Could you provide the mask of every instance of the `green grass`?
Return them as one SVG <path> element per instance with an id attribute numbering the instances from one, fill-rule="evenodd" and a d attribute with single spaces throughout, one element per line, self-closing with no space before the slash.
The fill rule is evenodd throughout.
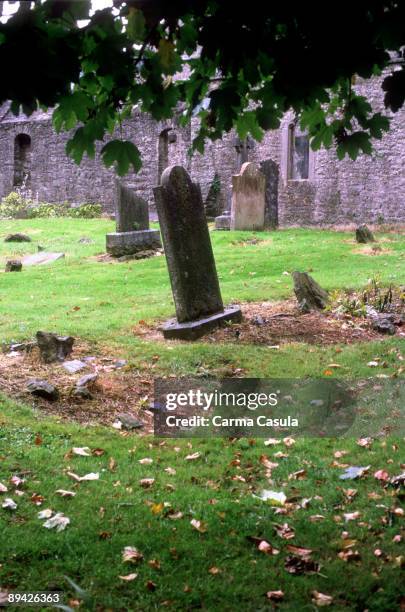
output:
<path id="1" fill-rule="evenodd" d="M 403 471 L 404 440 L 380 437 L 367 449 L 350 439 L 298 440 L 293 447 L 265 446 L 263 440 L 160 440 L 132 435 L 125 437 L 114 429 L 64 424 L 2 398 L 0 417 L 0 478 L 19 507 L 12 513 L 0 508 L 0 588 L 32 591 L 61 588 L 69 599 L 80 599 L 82 610 L 156 610 L 162 606 L 174 610 L 271 610 L 276 604 L 266 599 L 266 591 L 283 589 L 285 597 L 277 606 L 280 610 L 314 610 L 312 590 L 333 596 L 332 610 L 398 610 L 401 596 L 401 545 L 392 539 L 401 532 L 400 496 L 372 476 L 376 470 L 385 469 L 391 477 Z M 30 339 L 38 329 L 69 333 L 90 343 L 93 350 L 126 357 L 140 370 L 150 368 L 152 356 L 158 355 L 156 374 L 229 374 L 236 367 L 243 368 L 245 376 L 276 377 L 319 376 L 331 361 L 341 363 L 344 377 L 371 376 L 367 362 L 378 356 L 387 367 L 373 370 L 390 376 L 398 371 L 404 341 L 399 336 L 368 344 L 336 347 L 284 344 L 279 351 L 252 345 L 194 343 L 184 345 L 145 341 L 131 333 L 138 320 L 152 321 L 172 315 L 174 311 L 164 257 L 118 264 L 101 263 L 91 258 L 104 252 L 105 232 L 113 230 L 113 223 L 105 220 L 59 220 L 1 221 L 0 257 L 5 258 L 36 251 L 37 245 L 67 253 L 65 261 L 0 276 L 1 341 Z M 349 233 L 314 230 L 289 230 L 255 235 L 264 241 L 252 246 L 244 242 L 252 233 L 211 233 L 225 303 L 285 299 L 292 295 L 291 278 L 282 272 L 308 269 L 325 288 L 360 288 L 377 272 L 385 283 L 405 283 L 404 251 L 405 237 L 398 234 L 377 235 L 389 252 L 372 258 L 357 253 Z M 313 549 L 312 559 L 320 564 L 320 574 L 291 575 L 283 568 L 290 544 Z M 307 508 L 288 507 L 286 515 L 252 496 L 264 489 L 283 491 L 295 504 L 312 497 Z M 72 522 L 62 533 L 44 529 L 36 514 L 45 507 L 64 513 Z M 333 462 L 371 467 L 367 475 L 353 482 L 338 479 L 344 468 L 332 466 Z M 341 531 L 348 531 L 361 558 L 347 563 L 336 556 L 343 546 Z M 31 234 L 34 243 L 14 245 L 2 242 L 1 237 L 13 230 Z M 121 561 L 123 547 L 136 546 L 145 557 L 136 567 Z M 105 449 L 101 457 L 79 457 L 68 454 L 74 445 Z M 266 539 L 281 552 L 272 557 L 257 550 L 250 536 Z M 99 471 L 101 480 L 77 484 L 66 474 L 70 470 L 80 475 Z M 287 541 L 277 536 L 273 525 L 287 522 L 295 531 L 295 538 Z M 15 473 L 25 477 L 24 496 L 17 497 L 9 480 Z M 263 454 L 278 464 L 269 480 L 260 458 Z M 54 493 L 59 487 L 77 492 L 73 499 L 62 499 Z M 206 533 L 199 533 L 189 524 L 193 518 L 206 523 Z M 86 591 L 89 600 L 77 595 L 65 575 Z M 359 519 L 345 523 L 343 513 L 361 511 Z M 140 478 L 156 478 L 150 490 L 139 486 Z M 303 481 L 288 477 L 301 468 L 307 470 Z M 178 521 L 167 517 L 168 508 L 184 513 Z M 136 580 L 124 583 L 118 576 L 138 572 Z M 343 489 L 358 489 L 352 502 L 347 501 Z M 31 501 L 33 493 L 46 498 L 40 508 Z M 171 504 L 155 515 L 150 504 Z M 83 235 L 93 238 L 94 244 L 82 245 L 77 242 Z M 202 456 L 190 462 L 185 457 L 198 450 Z M 273 456 L 281 448 L 289 455 L 281 460 Z M 151 466 L 138 463 L 145 456 L 153 459 Z M 152 559 L 160 560 L 160 570 L 148 565 Z M 348 453 L 337 460 L 333 453 L 344 450 Z M 168 466 L 177 470 L 174 476 L 163 471 Z M 313 515 L 322 515 L 320 522 L 310 522 Z M 216 576 L 208 571 L 214 566 L 221 570 Z M 156 584 L 156 590 L 147 589 L 148 580 Z"/>
<path id="2" fill-rule="evenodd" d="M 183 374 L 209 370 L 226 373 L 236 366 L 244 368 L 246 376 L 293 376 L 321 374 L 326 363 L 335 360 L 333 347 L 313 347 L 308 360 L 308 347 L 302 344 L 286 345 L 279 351 L 257 346 L 217 345 L 200 342 L 188 346 L 149 342 L 133 335 L 132 328 L 141 320 L 152 321 L 173 316 L 174 308 L 166 265 L 164 257 L 118 264 L 102 263 L 91 258 L 105 251 L 105 233 L 113 230 L 113 222 L 105 220 L 43 219 L 24 221 L 1 221 L 0 258 L 15 256 L 35 252 L 39 243 L 49 250 L 66 252 L 66 259 L 52 265 L 27 268 L 20 274 L 5 274 L 0 276 L 1 337 L 3 341 L 19 340 L 33 336 L 39 328 L 83 338 L 92 343 L 94 348 L 107 346 L 140 364 L 149 362 L 153 354 L 162 356 L 157 367 L 167 373 Z M 379 234 L 378 238 L 389 253 L 372 257 L 353 253 L 358 247 L 349 233 L 313 230 L 286 230 L 269 233 L 257 233 L 256 237 L 262 241 L 255 245 L 246 244 L 246 240 L 256 235 L 246 232 L 211 232 L 224 303 L 285 299 L 292 296 L 292 277 L 284 275 L 284 271 L 310 270 L 318 282 L 327 289 L 363 287 L 372 276 L 378 274 L 385 283 L 405 283 L 404 253 L 405 237 L 398 234 Z M 389 351 L 402 342 L 398 338 L 380 343 L 345 347 L 339 359 L 350 375 L 362 375 L 369 372 L 365 364 L 379 353 L 392 362 Z M 4 243 L 1 238 L 11 231 L 23 231 L 32 236 L 33 243 Z M 95 244 L 83 245 L 77 242 L 83 236 L 91 237 Z"/>

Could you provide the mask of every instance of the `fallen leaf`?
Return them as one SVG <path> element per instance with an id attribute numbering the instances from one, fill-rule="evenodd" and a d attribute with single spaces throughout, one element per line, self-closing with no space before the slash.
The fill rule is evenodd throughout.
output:
<path id="1" fill-rule="evenodd" d="M 275 555 L 279 554 L 279 550 L 273 547 L 268 541 L 264 540 L 263 540 L 258 543 L 257 548 L 259 551 L 269 555 Z"/>
<path id="2" fill-rule="evenodd" d="M 159 569 L 161 568 L 161 564 L 159 560 L 157 559 L 152 559 L 148 561 L 148 565 L 154 569 L 160 570 Z"/>
<path id="3" fill-rule="evenodd" d="M 357 490 L 355 489 L 343 489 L 343 492 L 345 496 L 348 500 L 352 500 L 357 494 Z"/>
<path id="4" fill-rule="evenodd" d="M 365 467 L 352 466 L 347 468 L 343 474 L 341 474 L 339 478 L 344 480 L 345 479 L 354 479 L 362 477 L 369 469 L 371 467 L 370 465 Z"/>
<path id="5" fill-rule="evenodd" d="M 213 567 L 209 568 L 208 572 L 213 575 L 216 575 L 222 572 L 223 571 L 219 568 L 215 566 L 211 566 Z"/>
<path id="6" fill-rule="evenodd" d="M 292 574 L 315 573 L 319 573 L 319 565 L 315 562 L 311 560 L 306 559 L 295 556 L 287 556 L 284 566 L 287 572 Z"/>
<path id="7" fill-rule="evenodd" d="M 348 513 L 344 513 L 343 515 L 346 522 L 360 518 L 361 514 L 359 511 L 355 511 L 357 512 Z"/>
<path id="8" fill-rule="evenodd" d="M 339 552 L 337 556 L 342 560 L 346 562 L 360 560 L 360 555 L 358 551 L 354 551 L 351 549 L 347 550 L 346 550 Z"/>
<path id="9" fill-rule="evenodd" d="M 315 590 L 313 591 L 312 592 L 312 602 L 316 604 L 319 607 L 329 606 L 331 605 L 333 601 L 333 597 Z"/>
<path id="10" fill-rule="evenodd" d="M 125 562 L 137 563 L 143 559 L 143 555 L 137 548 L 129 546 L 125 547 L 122 553 L 122 561 Z"/>
<path id="11" fill-rule="evenodd" d="M 290 480 L 301 480 L 306 478 L 307 471 L 305 469 L 301 469 L 289 475 L 288 478 Z"/>
<path id="12" fill-rule="evenodd" d="M 52 516 L 53 512 L 52 510 L 48 508 L 49 509 L 44 509 L 44 510 L 39 512 L 37 516 L 38 518 L 38 519 L 42 520 L 50 518 Z"/>
<path id="13" fill-rule="evenodd" d="M 184 517 L 183 513 L 179 511 L 180 512 L 176 512 L 170 513 L 167 515 L 169 519 L 174 520 L 178 520 Z"/>
<path id="14" fill-rule="evenodd" d="M 25 483 L 25 479 L 21 479 L 20 477 L 16 476 L 12 476 L 10 479 L 10 483 L 15 487 L 17 488 L 18 487 Z"/>
<path id="15" fill-rule="evenodd" d="M 334 453 L 334 457 L 337 459 L 341 458 L 349 453 L 348 452 L 347 450 L 339 450 Z"/>
<path id="16" fill-rule="evenodd" d="M 285 437 L 283 440 L 283 442 L 286 447 L 290 447 L 294 445 L 296 442 L 296 440 L 294 438 L 290 437 Z"/>
<path id="17" fill-rule="evenodd" d="M 153 463 L 153 459 L 151 458 L 142 458 L 144 459 L 140 459 L 138 462 L 143 465 L 149 465 Z"/>
<path id="18" fill-rule="evenodd" d="M 281 525 L 276 525 L 275 528 L 277 535 L 282 538 L 287 540 L 295 537 L 295 531 L 286 523 L 285 523 Z"/>
<path id="19" fill-rule="evenodd" d="M 267 599 L 275 601 L 279 601 L 283 599 L 284 597 L 284 593 L 282 590 L 279 590 L 275 591 L 268 591 L 266 594 Z"/>
<path id="20" fill-rule="evenodd" d="M 154 478 L 144 478 L 139 480 L 139 484 L 144 488 L 149 488 L 154 484 L 155 480 Z"/>
<path id="21" fill-rule="evenodd" d="M 37 433 L 34 440 L 34 444 L 38 446 L 39 445 L 41 445 L 43 441 L 40 435 L 38 434 Z"/>
<path id="22" fill-rule="evenodd" d="M 56 491 L 56 494 L 60 495 L 62 497 L 70 498 L 75 496 L 76 494 L 76 493 L 71 491 L 60 489 Z"/>
<path id="23" fill-rule="evenodd" d="M 17 504 L 10 498 L 5 498 L 4 502 L 2 504 L 2 508 L 7 509 L 11 511 L 15 511 L 17 508 Z"/>
<path id="24" fill-rule="evenodd" d="M 112 457 L 110 457 L 109 462 L 109 471 L 114 472 L 116 470 L 117 464 L 116 460 Z"/>
<path id="25" fill-rule="evenodd" d="M 313 551 L 312 549 L 300 547 L 293 545 L 287 545 L 286 549 L 290 552 L 304 559 L 309 559 Z"/>
<path id="26" fill-rule="evenodd" d="M 197 452 L 194 453 L 186 456 L 185 459 L 185 460 L 192 461 L 190 460 L 195 460 L 201 457 L 201 453 L 197 451 Z"/>
<path id="27" fill-rule="evenodd" d="M 120 574 L 119 578 L 124 581 L 132 581 L 136 579 L 138 575 L 137 573 L 130 573 L 130 574 L 122 576 Z"/>
<path id="28" fill-rule="evenodd" d="M 163 511 L 164 507 L 164 505 L 161 501 L 161 503 L 157 503 L 153 504 L 152 503 L 151 510 L 154 515 L 158 515 L 159 514 Z"/>
<path id="29" fill-rule="evenodd" d="M 253 497 L 257 498 L 263 501 L 268 502 L 272 505 L 284 505 L 287 498 L 283 492 L 277 492 L 265 489 L 261 491 L 260 495 L 253 495 Z"/>
<path id="30" fill-rule="evenodd" d="M 364 437 L 366 438 L 361 438 L 356 441 L 357 445 L 362 446 L 360 447 L 370 448 L 373 441 L 374 440 L 370 437 Z"/>
<path id="31" fill-rule="evenodd" d="M 281 440 L 272 438 L 265 440 L 264 443 L 265 446 L 276 445 L 280 444 L 281 442 Z"/>
<path id="32" fill-rule="evenodd" d="M 51 529 L 56 528 L 56 531 L 59 532 L 65 529 L 71 520 L 62 513 L 56 513 L 53 517 L 48 519 L 43 525 L 44 528 Z"/>
<path id="33" fill-rule="evenodd" d="M 77 482 L 88 481 L 98 480 L 99 478 L 99 473 L 89 473 L 83 476 L 79 476 L 76 474 L 72 472 L 67 472 L 68 475 Z"/>
<path id="34" fill-rule="evenodd" d="M 205 523 L 201 521 L 196 519 L 192 519 L 190 522 L 191 526 L 199 532 L 201 533 L 205 533 L 207 531 L 207 527 Z"/>
<path id="35" fill-rule="evenodd" d="M 157 587 L 156 583 L 150 580 L 148 580 L 146 584 L 146 588 L 150 591 L 155 591 Z"/>
<path id="36" fill-rule="evenodd" d="M 86 447 L 73 447 L 72 449 L 72 453 L 76 455 L 87 457 L 92 455 L 91 454 L 90 448 Z"/>
<path id="37" fill-rule="evenodd" d="M 376 361 L 371 361 L 367 363 L 367 366 L 370 367 L 378 367 L 379 365 L 380 364 Z"/>
<path id="38" fill-rule="evenodd" d="M 376 471 L 374 474 L 374 478 L 375 478 L 378 480 L 385 481 L 387 481 L 391 478 L 390 477 L 387 471 L 381 469 L 381 470 Z"/>
<path id="39" fill-rule="evenodd" d="M 170 475 L 176 475 L 176 470 L 174 468 L 168 467 L 164 469 L 165 472 Z"/>
<path id="40" fill-rule="evenodd" d="M 33 503 L 38 506 L 41 506 L 45 499 L 42 495 L 37 494 L 33 493 L 30 499 L 30 501 Z"/>
<path id="41" fill-rule="evenodd" d="M 92 449 L 91 454 L 95 456 L 101 456 L 105 454 L 105 450 L 101 448 L 94 448 L 96 449 Z"/>
<path id="42" fill-rule="evenodd" d="M 313 515 L 309 516 L 309 521 L 313 523 L 321 521 L 325 519 L 325 516 L 323 515 Z"/>
<path id="43" fill-rule="evenodd" d="M 0 493 L 4 493 L 8 491 L 7 487 L 2 483 L 0 481 Z"/>

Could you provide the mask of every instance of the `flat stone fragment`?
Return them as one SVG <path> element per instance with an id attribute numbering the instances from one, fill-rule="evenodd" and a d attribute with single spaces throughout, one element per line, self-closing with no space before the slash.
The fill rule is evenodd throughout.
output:
<path id="1" fill-rule="evenodd" d="M 129 430 L 134 429 L 138 429 L 144 427 L 144 423 L 135 417 L 127 413 L 122 413 L 117 416 L 118 420 L 122 423 L 122 428 Z"/>
<path id="2" fill-rule="evenodd" d="M 22 262 L 19 260 L 7 260 L 5 268 L 5 272 L 21 272 L 22 270 Z"/>
<path id="3" fill-rule="evenodd" d="M 65 253 L 49 252 L 42 251 L 35 254 L 27 256 L 23 258 L 22 262 L 25 266 L 29 266 L 40 265 L 51 263 L 65 257 Z"/>
<path id="4" fill-rule="evenodd" d="M 59 336 L 55 334 L 47 332 L 38 331 L 36 335 L 38 346 L 39 347 L 42 359 L 47 363 L 58 361 L 64 361 L 71 353 L 73 348 L 74 338 L 69 336 Z"/>
<path id="5" fill-rule="evenodd" d="M 222 323 L 229 322 L 240 322 L 242 319 L 242 314 L 239 306 L 225 307 L 224 311 L 202 318 L 189 322 L 180 323 L 175 319 L 166 322 L 161 329 L 165 338 L 168 339 L 195 340 L 201 337 L 217 327 Z"/>
<path id="6" fill-rule="evenodd" d="M 33 395 L 47 399 L 53 401 L 59 398 L 59 392 L 57 388 L 53 385 L 44 380 L 38 379 L 33 379 L 27 382 L 27 390 Z"/>
<path id="7" fill-rule="evenodd" d="M 222 214 L 224 215 L 217 216 L 215 219 L 215 229 L 217 230 L 221 230 L 225 231 L 230 230 L 231 218 L 230 214 Z"/>
<path id="8" fill-rule="evenodd" d="M 78 360 L 72 360 L 70 361 L 65 361 L 62 365 L 63 368 L 68 372 L 72 374 L 73 374 L 87 367 L 87 365 L 85 362 Z"/>
<path id="9" fill-rule="evenodd" d="M 94 383 L 97 379 L 99 374 L 95 373 L 91 373 L 83 376 L 77 381 L 76 386 L 77 388 L 81 387 L 85 387 L 90 384 Z"/>
<path id="10" fill-rule="evenodd" d="M 94 397 L 87 387 L 82 386 L 78 386 L 73 390 L 72 395 L 81 399 L 93 399 Z"/>
<path id="11" fill-rule="evenodd" d="M 32 241 L 31 237 L 25 234 L 21 233 L 15 233 L 13 234 L 8 234 L 4 240 L 4 242 L 30 242 Z"/>
<path id="12" fill-rule="evenodd" d="M 106 235 L 106 249 L 109 254 L 115 257 L 119 257 L 131 255 L 143 251 L 149 251 L 161 248 L 160 234 L 158 230 L 153 230 L 147 229 L 147 230 L 110 233 Z"/>

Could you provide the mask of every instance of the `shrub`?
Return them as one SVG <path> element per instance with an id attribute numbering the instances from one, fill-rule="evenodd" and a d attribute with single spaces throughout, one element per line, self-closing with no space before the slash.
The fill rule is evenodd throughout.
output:
<path id="1" fill-rule="evenodd" d="M 95 203 L 88 203 L 75 207 L 70 206 L 68 202 L 60 204 L 42 203 L 36 203 L 29 199 L 25 198 L 20 194 L 16 192 L 12 192 L 0 201 L 0 217 L 7 218 L 43 218 L 62 217 L 87 218 L 87 219 L 100 217 L 102 212 L 102 205 Z"/>

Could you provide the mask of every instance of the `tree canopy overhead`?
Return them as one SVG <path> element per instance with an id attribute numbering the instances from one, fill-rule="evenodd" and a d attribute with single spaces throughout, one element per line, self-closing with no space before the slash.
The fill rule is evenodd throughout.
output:
<path id="1" fill-rule="evenodd" d="M 360 151 L 371 153 L 371 142 L 389 129 L 389 118 L 383 113 L 373 111 L 368 100 L 357 94 L 353 85 L 357 76 L 368 78 L 390 68 L 382 83 L 386 110 L 396 112 L 405 102 L 405 68 L 392 65 L 392 54 L 404 60 L 405 30 L 405 4 L 399 0 L 342 0 L 334 5 L 285 1 L 237 3 L 226 0 L 114 0 L 112 7 L 91 14 L 91 2 L 87 0 L 38 0 L 18 3 L 18 11 L 4 23 L 0 23 L 0 103 L 10 100 L 15 113 L 22 109 L 28 116 L 39 107 L 54 108 L 53 119 L 56 130 L 74 130 L 67 146 L 68 153 L 78 164 L 85 153 L 94 157 L 96 142 L 113 133 L 136 107 L 159 120 L 167 119 L 179 110 L 183 124 L 197 116 L 201 125 L 192 146 L 201 152 L 206 139 L 216 139 L 234 127 L 242 139 L 248 135 L 260 140 L 265 130 L 277 128 L 284 113 L 292 108 L 310 135 L 312 148 L 335 146 L 340 159 L 347 154 L 354 159 Z M 116 165 L 119 174 L 125 174 L 131 166 L 137 171 L 142 164 L 136 142 L 114 139 L 103 146 L 102 155 L 106 165 Z"/>

